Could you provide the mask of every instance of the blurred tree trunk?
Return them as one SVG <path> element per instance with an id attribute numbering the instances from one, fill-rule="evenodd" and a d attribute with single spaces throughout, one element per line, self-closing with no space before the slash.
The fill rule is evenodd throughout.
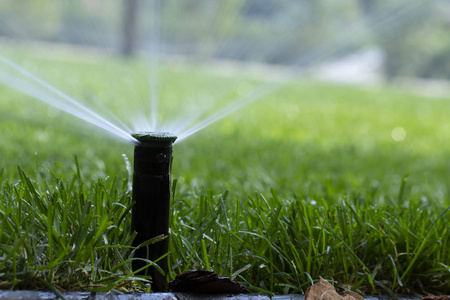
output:
<path id="1" fill-rule="evenodd" d="M 136 51 L 137 47 L 137 41 L 138 37 L 137 30 L 137 22 L 138 16 L 139 0 L 124 0 L 123 19 L 123 27 L 122 44 L 121 51 L 122 55 L 130 57 L 134 55 Z"/>
<path id="2" fill-rule="evenodd" d="M 359 0 L 360 5 L 363 12 L 366 16 L 371 16 L 374 10 L 374 6 L 375 2 L 372 0 Z"/>

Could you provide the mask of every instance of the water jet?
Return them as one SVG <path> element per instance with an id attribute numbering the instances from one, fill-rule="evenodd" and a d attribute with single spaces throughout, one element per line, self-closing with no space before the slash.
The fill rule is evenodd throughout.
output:
<path id="1" fill-rule="evenodd" d="M 137 234 L 132 246 L 138 246 L 148 240 L 161 235 L 168 235 L 170 200 L 171 172 L 172 156 L 172 147 L 177 137 L 171 133 L 163 132 L 142 132 L 131 135 L 138 141 L 135 146 L 134 157 L 133 188 L 132 230 Z M 167 238 L 159 242 L 143 247 L 138 248 L 135 253 L 135 258 L 149 259 L 153 262 L 168 252 L 168 240 Z M 167 290 L 167 259 L 163 258 L 157 262 L 158 266 L 163 270 L 166 275 L 162 275 L 155 267 L 150 267 L 142 272 L 152 277 L 152 290 L 158 292 L 162 292 Z M 133 270 L 137 270 L 143 268 L 147 263 L 142 260 L 134 260 L 132 266 Z"/>

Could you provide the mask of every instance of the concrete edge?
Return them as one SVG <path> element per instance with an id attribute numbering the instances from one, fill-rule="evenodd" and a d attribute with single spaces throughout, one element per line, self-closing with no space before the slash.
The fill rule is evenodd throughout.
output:
<path id="1" fill-rule="evenodd" d="M 241 294 L 233 295 L 229 294 L 213 295 L 191 294 L 181 293 L 142 293 L 128 294 L 98 293 L 97 294 L 88 292 L 66 292 L 61 294 L 65 297 L 61 298 L 53 292 L 27 291 L 0 291 L 0 300 L 54 300 L 58 299 L 77 300 L 195 300 L 193 299 L 205 300 L 209 299 L 214 300 L 223 300 L 227 299 L 236 300 L 304 300 L 304 295 L 299 294 L 270 296 L 264 295 L 253 295 Z M 392 297 L 386 296 L 366 296 L 364 300 L 382 300 L 393 299 Z M 399 296 L 398 300 L 419 300 L 419 297 L 411 297 Z"/>

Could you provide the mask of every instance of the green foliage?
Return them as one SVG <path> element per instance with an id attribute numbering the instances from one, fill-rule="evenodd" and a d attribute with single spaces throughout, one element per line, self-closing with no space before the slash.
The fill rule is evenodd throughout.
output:
<path id="1" fill-rule="evenodd" d="M 413 1 L 407 2 L 411 5 L 407 10 L 405 5 L 406 1 L 398 0 L 389 1 L 389 5 L 380 5 L 381 2 L 370 0 L 361 0 L 372 4 L 366 11 L 368 24 L 375 43 L 382 47 L 385 55 L 384 72 L 388 79 L 393 77 L 406 76 L 414 77 L 427 75 L 427 77 L 441 77 L 446 68 L 433 62 L 443 55 L 442 51 L 449 41 L 445 38 L 447 31 L 445 24 L 447 22 L 445 17 L 441 14 L 441 10 L 446 10 L 447 3 L 443 1 Z M 390 16 L 396 16 L 394 22 L 379 22 L 382 17 L 386 15 L 386 8 L 391 9 Z"/>
<path id="2" fill-rule="evenodd" d="M 87 191 L 83 189 L 83 179 L 75 174 L 70 181 L 65 181 L 55 176 L 50 172 L 51 180 L 42 179 L 37 183 L 19 167 L 20 180 L 13 184 L 2 182 L 0 209 L 0 238 L 1 242 L 0 257 L 0 280 L 3 288 L 25 289 L 36 289 L 49 288 L 63 290 L 77 290 L 81 289 L 102 290 L 118 289 L 136 278 L 128 278 L 132 273 L 130 269 L 132 250 L 130 246 L 134 236 L 130 231 L 129 212 L 130 195 L 125 187 L 117 187 L 117 181 L 98 180 L 92 183 Z"/>
<path id="3" fill-rule="evenodd" d="M 420 77 L 431 78 L 438 78 L 446 80 L 450 80 L 450 63 L 448 57 L 450 57 L 450 45 L 443 45 L 440 51 L 437 52 L 436 55 L 429 59 L 428 63 L 421 68 L 419 75 Z"/>
<path id="4" fill-rule="evenodd" d="M 344 1 L 318 0 L 314 1 L 294 0 L 229 0 L 225 2 L 202 0 L 174 1 L 151 0 L 139 2 L 134 43 L 145 53 L 163 49 L 165 53 L 180 55 L 205 61 L 211 58 L 254 61 L 292 66 L 310 67 L 345 56 L 362 47 L 368 46 L 381 48 L 385 56 L 384 70 L 388 78 L 402 76 L 422 76 L 442 78 L 447 69 L 440 62 L 449 61 L 445 47 L 449 42 L 448 17 L 445 13 L 450 8 L 446 0 L 402 0 L 380 1 L 372 0 Z M 127 1 L 113 0 L 80 1 L 76 0 L 57 1 L 51 4 L 42 0 L 3 0 L 0 4 L 0 35 L 15 39 L 50 41 L 106 49 L 116 52 L 121 48 L 120 43 L 126 40 L 122 35 Z M 158 31 L 163 35 L 158 37 Z"/>
<path id="5" fill-rule="evenodd" d="M 407 207 L 395 201 L 380 205 L 372 195 L 348 195 L 329 187 L 329 196 L 335 200 L 326 200 L 322 195 L 308 194 L 281 199 L 273 190 L 271 195 L 256 194 L 243 199 L 230 199 L 227 193 L 220 195 L 207 194 L 194 197 L 182 197 L 175 201 L 173 210 L 171 255 L 173 275 L 191 268 L 212 269 L 221 274 L 229 276 L 243 282 L 255 291 L 263 291 L 267 293 L 302 293 L 319 276 L 334 280 L 342 286 L 367 293 L 381 292 L 385 293 L 421 291 L 413 287 L 418 283 L 425 291 L 437 290 L 447 294 L 450 277 L 448 270 L 449 255 L 446 250 L 450 242 L 447 225 L 450 220 L 449 206 L 445 209 L 427 207 L 418 199 L 410 199 Z"/>

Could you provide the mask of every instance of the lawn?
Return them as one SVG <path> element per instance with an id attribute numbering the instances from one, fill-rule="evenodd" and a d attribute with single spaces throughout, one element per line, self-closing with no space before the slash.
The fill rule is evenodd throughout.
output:
<path id="1" fill-rule="evenodd" d="M 277 293 L 301 293 L 320 276 L 332 281 L 338 287 L 366 293 L 450 293 L 450 191 L 449 187 L 450 153 L 450 99 L 429 98 L 396 88 L 368 88 L 320 83 L 304 78 L 300 78 L 271 94 L 175 145 L 173 171 L 174 189 L 170 230 L 170 278 L 188 269 L 208 269 L 237 280 L 254 292 Z M 130 176 L 125 157 L 132 161 L 133 145 L 119 141 L 64 113 L 39 103 L 13 90 L 0 86 L 0 125 L 2 138 L 0 144 L 0 288 L 21 289 L 151 291 L 148 278 L 135 276 L 130 268 L 132 256 L 129 207 L 131 207 Z M 97 107 L 100 102 L 128 122 L 135 116 L 126 112 L 139 109 L 139 100 L 148 98 L 148 70 L 140 62 L 87 54 L 42 51 L 30 58 L 29 50 L 15 51 L 2 49 L 7 55 L 90 107 Z M 178 118 L 192 114 L 203 106 L 195 100 L 221 95 L 221 99 L 233 99 L 251 86 L 269 84 L 263 80 L 180 63 L 161 67 L 161 106 Z"/>

